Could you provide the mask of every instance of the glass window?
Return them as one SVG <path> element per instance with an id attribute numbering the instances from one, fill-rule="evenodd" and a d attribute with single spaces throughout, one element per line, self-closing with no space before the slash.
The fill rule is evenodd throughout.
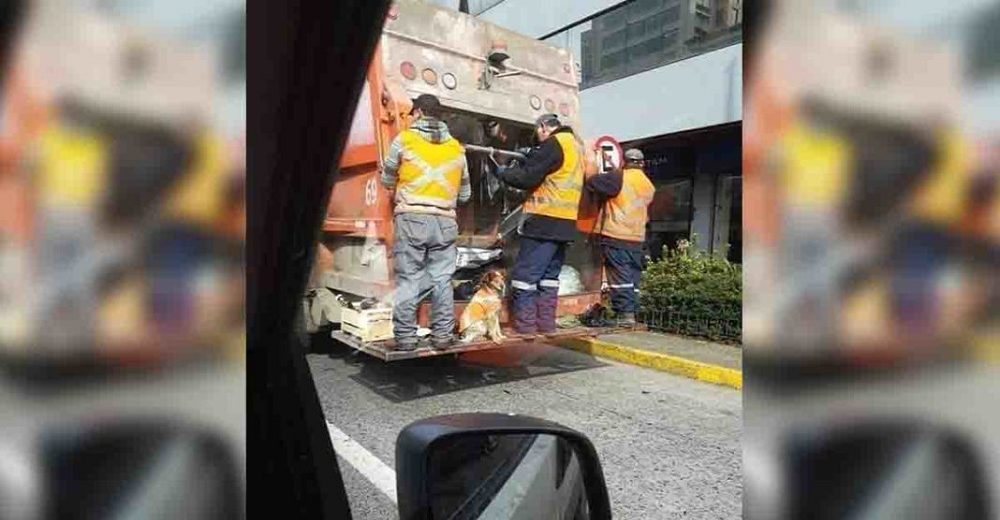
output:
<path id="1" fill-rule="evenodd" d="M 625 45 L 626 39 L 626 29 L 621 29 L 604 38 L 602 42 L 605 49 L 616 49 Z"/>
<path id="2" fill-rule="evenodd" d="M 604 15 L 597 18 L 604 28 L 609 29 L 615 28 L 624 24 L 625 20 L 625 12 L 621 7 Z"/>
<path id="3" fill-rule="evenodd" d="M 666 9 L 663 13 L 663 22 L 671 24 L 678 22 L 680 19 L 680 8 L 679 4 L 674 6 Z"/>
<path id="4" fill-rule="evenodd" d="M 581 90 L 688 58 L 716 50 L 742 41 L 742 0 L 683 0 L 634 0 L 550 37 L 546 41 L 569 49 L 581 67 Z"/>
<path id="5" fill-rule="evenodd" d="M 630 23 L 628 26 L 628 39 L 631 41 L 636 41 L 644 38 L 646 31 L 645 23 L 642 21 L 634 23 Z"/>
<path id="6" fill-rule="evenodd" d="M 639 17 L 648 15 L 657 11 L 664 4 L 663 0 L 636 0 L 627 5 L 627 12 L 631 20 L 633 20 Z"/>
<path id="7" fill-rule="evenodd" d="M 689 239 L 692 213 L 692 207 L 693 183 L 691 178 L 675 178 L 654 181 L 656 188 L 654 199 L 649 208 L 649 221 L 647 233 L 647 244 L 651 257 L 655 260 L 660 258 L 664 248 L 674 248 L 680 239 Z"/>

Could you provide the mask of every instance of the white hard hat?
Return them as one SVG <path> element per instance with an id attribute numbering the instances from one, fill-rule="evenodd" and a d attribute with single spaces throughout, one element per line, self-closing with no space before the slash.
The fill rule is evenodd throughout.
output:
<path id="1" fill-rule="evenodd" d="M 636 148 L 632 148 L 625 151 L 624 156 L 626 160 L 635 161 L 640 161 L 644 160 L 644 156 L 642 151 Z"/>

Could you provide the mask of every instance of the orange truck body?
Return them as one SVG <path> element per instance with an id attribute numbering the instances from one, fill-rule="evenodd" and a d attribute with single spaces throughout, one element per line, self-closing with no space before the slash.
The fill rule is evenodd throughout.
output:
<path id="1" fill-rule="evenodd" d="M 576 73 L 571 56 L 566 50 L 517 34 L 462 13 L 412 0 L 403 0 L 393 5 L 367 74 L 325 217 L 312 283 L 349 296 L 380 298 L 390 294 L 394 286 L 392 270 L 393 210 L 391 195 L 380 183 L 380 167 L 394 137 L 408 126 L 411 99 L 424 92 L 438 96 L 446 110 L 470 121 L 498 120 L 529 136 L 536 118 L 546 112 L 558 112 L 566 123 L 578 128 L 579 98 Z M 579 272 L 584 291 L 560 296 L 559 314 L 579 314 L 600 301 L 603 272 L 599 249 L 589 237 L 598 214 L 598 207 L 586 194 L 581 204 L 579 225 L 581 239 L 573 245 L 566 262 Z M 495 247 L 500 217 L 490 220 L 475 195 L 477 175 L 473 175 L 473 201 L 459 208 L 459 247 Z M 482 87 L 490 62 L 487 56 L 497 48 L 511 56 L 505 72 L 516 72 L 510 77 L 496 77 L 489 88 Z M 506 266 L 512 265 L 515 238 L 503 244 Z M 454 125 L 449 121 L 453 136 L 467 144 Z M 426 325 L 428 307 L 425 303 L 419 320 Z M 470 163 L 488 158 L 468 155 Z M 593 161 L 588 156 L 588 175 L 593 172 Z M 465 302 L 456 302 L 458 314 Z"/>

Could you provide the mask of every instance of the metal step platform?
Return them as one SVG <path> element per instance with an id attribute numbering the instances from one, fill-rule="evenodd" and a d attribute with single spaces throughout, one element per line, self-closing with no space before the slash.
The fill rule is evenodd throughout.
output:
<path id="1" fill-rule="evenodd" d="M 436 349 L 429 347 L 424 347 L 411 351 L 394 351 L 392 341 L 364 342 L 357 337 L 339 330 L 332 331 L 331 337 L 341 343 L 387 362 L 426 357 L 460 354 L 468 352 L 503 348 L 507 346 L 526 343 L 524 338 L 514 337 L 514 331 L 505 329 L 504 333 L 510 336 L 499 344 L 488 340 L 484 340 L 468 343 L 458 343 L 446 349 Z M 560 329 L 556 332 L 535 340 L 535 342 L 547 342 L 578 337 L 592 337 L 600 335 L 645 329 L 641 326 L 635 327 L 579 327 Z"/>

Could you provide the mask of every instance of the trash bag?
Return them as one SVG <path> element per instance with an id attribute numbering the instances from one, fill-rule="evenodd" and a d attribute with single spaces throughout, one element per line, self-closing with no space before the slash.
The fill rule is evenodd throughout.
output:
<path id="1" fill-rule="evenodd" d="M 559 289 L 558 296 L 579 294 L 586 291 L 579 270 L 565 264 L 559 274 Z"/>
<path id="2" fill-rule="evenodd" d="M 456 262 L 456 270 L 471 269 L 480 268 L 499 261 L 503 255 L 503 249 L 499 248 L 489 249 L 465 247 L 458 247 L 458 252 Z"/>

